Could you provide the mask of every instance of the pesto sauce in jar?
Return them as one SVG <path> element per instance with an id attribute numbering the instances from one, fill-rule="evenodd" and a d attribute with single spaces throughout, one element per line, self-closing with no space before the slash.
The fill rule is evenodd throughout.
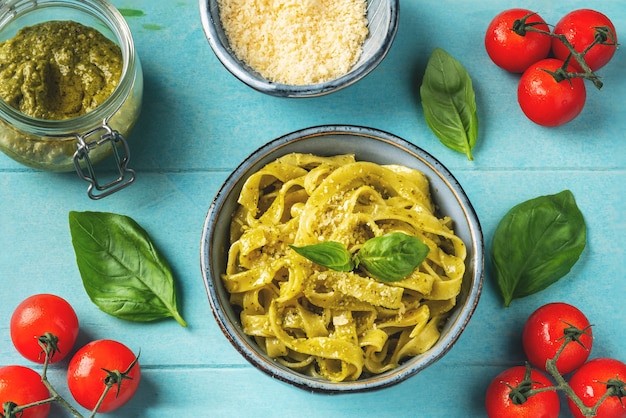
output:
<path id="1" fill-rule="evenodd" d="M 48 21 L 20 29 L 14 37 L 0 44 L 0 98 L 19 111 L 34 118 L 49 120 L 61 120 L 76 117 L 93 110 L 104 102 L 118 85 L 122 72 L 123 62 L 121 50 L 116 44 L 95 29 L 73 21 Z"/>

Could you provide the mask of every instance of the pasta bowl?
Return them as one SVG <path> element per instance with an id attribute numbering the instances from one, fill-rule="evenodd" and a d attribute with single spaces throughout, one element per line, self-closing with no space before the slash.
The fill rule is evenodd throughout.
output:
<path id="1" fill-rule="evenodd" d="M 236 54 L 226 33 L 222 22 L 218 0 L 199 0 L 201 21 L 205 35 L 214 53 L 223 66 L 239 80 L 257 91 L 274 96 L 283 97 L 312 97 L 324 95 L 350 86 L 363 78 L 379 65 L 390 50 L 398 28 L 399 0 L 366 0 L 367 35 L 362 43 L 361 53 L 357 61 L 352 65 L 348 71 L 324 81 L 301 84 L 273 81 L 266 75 L 261 75 L 262 71 L 254 69 Z M 313 46 L 305 44 L 301 47 L 304 56 L 309 55 Z M 262 48 L 256 45 L 249 50 L 258 50 Z M 276 61 L 279 57 L 272 57 L 270 61 Z M 282 67 L 295 66 L 291 63 Z M 346 48 L 339 47 L 340 51 Z M 234 6 L 239 11 L 240 7 Z M 243 19 L 248 20 L 244 15 Z"/>
<path id="2" fill-rule="evenodd" d="M 477 305 L 482 289 L 484 258 L 484 246 L 480 223 L 471 203 L 459 183 L 445 167 L 426 151 L 395 135 L 367 127 L 339 125 L 310 127 L 275 139 L 255 151 L 232 172 L 216 195 L 207 212 L 201 239 L 201 269 L 212 312 L 222 332 L 238 352 L 250 363 L 273 378 L 312 392 L 333 393 L 362 392 L 395 385 L 418 373 L 444 356 L 453 346 L 466 327 Z M 312 160 L 341 157 L 330 172 L 282 189 L 292 190 L 301 195 L 316 181 L 329 187 L 319 187 L 308 197 L 275 197 L 282 192 L 272 190 L 273 202 L 291 202 L 290 208 L 275 218 L 277 223 L 287 222 L 283 214 L 290 211 L 293 217 L 302 216 L 297 222 L 296 238 L 280 238 L 297 244 L 304 225 L 314 224 L 313 230 L 323 230 L 322 219 L 329 217 L 319 208 L 336 199 L 339 193 L 325 182 L 333 178 L 331 183 L 342 184 L 339 180 L 354 167 L 362 167 L 375 184 L 356 199 L 356 206 L 365 207 L 364 214 L 381 211 L 386 203 L 369 192 L 387 181 L 391 186 L 383 186 L 383 195 L 401 195 L 408 190 L 410 195 L 430 196 L 433 212 L 421 208 L 408 217 L 425 216 L 424 225 L 438 237 L 440 229 L 453 233 L 429 250 L 435 260 L 451 260 L 448 267 L 432 267 L 435 276 L 447 277 L 438 288 L 456 288 L 452 296 L 436 298 L 434 288 L 419 292 L 406 283 L 415 278 L 431 277 L 428 272 L 393 283 L 386 283 L 370 278 L 353 277 L 356 273 L 338 273 L 322 268 L 304 258 L 290 258 L 292 264 L 272 269 L 279 282 L 268 281 L 266 273 L 258 274 L 251 269 L 232 273 L 248 261 L 232 258 L 244 253 L 241 247 L 233 248 L 247 235 L 235 232 L 246 219 L 263 219 L 259 213 L 248 212 L 241 215 L 241 208 L 249 205 L 248 194 L 267 191 L 272 178 L 288 176 L 286 169 L 258 179 L 259 172 L 289 159 L 295 155 Z M 409 329 L 404 337 L 391 337 L 385 342 L 373 343 L 388 323 L 386 318 L 372 326 L 367 321 L 369 311 L 376 317 L 389 314 L 392 319 L 413 317 L 409 310 L 430 312 L 429 321 Z M 358 347 L 374 347 L 368 350 L 357 348 L 368 359 L 344 360 L 343 353 L 355 353 L 354 349 L 341 347 L 330 350 L 330 336 L 342 335 L 349 328 Z M 304 294 L 308 300 L 285 308 L 272 295 L 283 298 L 300 283 L 309 281 L 314 273 L 318 283 L 293 292 L 299 297 Z M 256 236 L 253 227 L 245 228 L 254 238 L 244 246 L 264 246 L 276 225 L 271 224 Z M 401 286 L 401 313 L 380 299 L 396 293 Z M 384 358 L 393 358 L 403 343 L 411 354 L 390 366 L 382 363 Z M 326 308 L 338 293 L 351 295 L 346 306 Z M 338 223 L 330 230 L 341 230 L 343 216 L 332 215 L 327 221 Z M 349 279 L 339 282 L 321 282 L 345 274 Z M 418 349 L 421 335 L 431 343 L 422 350 Z M 269 290 L 255 291 L 260 282 L 270 283 Z M 406 187 L 418 178 L 428 180 L 420 186 Z M 328 335 L 318 331 L 320 323 L 332 329 Z M 310 323 L 305 331 L 293 331 L 302 322 Z M 373 297 L 376 310 L 362 304 Z M 317 215 L 304 217 L 308 210 L 319 210 Z M 263 259 L 262 249 L 250 259 Z M 273 261 L 281 264 L 287 257 L 281 255 Z M 410 301 L 412 297 L 421 297 L 414 307 Z M 249 200 L 258 203 L 270 194 Z M 273 217 L 273 204 L 264 210 Z M 306 346 L 303 353 L 291 354 L 302 346 Z M 267 244 L 266 253 L 278 252 Z M 302 277 L 292 281 L 292 268 L 296 277 L 302 272 Z M 349 190 L 362 190 L 347 182 Z M 353 158 L 355 162 L 343 161 L 345 155 Z M 284 328 L 272 333 L 277 323 Z M 426 192 L 416 193 L 418 188 L 426 187 Z M 339 200 L 337 207 L 350 205 Z M 302 320 L 295 319 L 303 309 Z M 422 264 L 432 262 L 429 255 Z M 298 172 L 313 173 L 298 167 Z M 323 319 L 328 311 L 333 318 Z M 235 284 L 240 275 L 246 279 Z M 414 169 L 423 174 L 414 177 Z M 246 288 L 253 290 L 242 297 Z M 356 367 L 360 374 L 350 374 Z M 395 170 L 387 179 L 388 170 Z M 348 378 L 335 379 L 338 374 Z M 436 333 L 429 336 L 426 329 Z M 299 257 L 293 252 L 288 257 Z"/>

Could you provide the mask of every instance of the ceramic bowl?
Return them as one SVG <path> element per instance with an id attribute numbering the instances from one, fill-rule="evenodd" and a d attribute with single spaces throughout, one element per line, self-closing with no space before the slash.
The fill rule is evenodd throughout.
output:
<path id="1" fill-rule="evenodd" d="M 203 29 L 210 45 L 218 59 L 228 71 L 244 83 L 256 90 L 270 95 L 282 97 L 313 97 L 327 94 L 342 89 L 355 83 L 364 77 L 380 64 L 391 47 L 398 27 L 399 0 L 367 0 L 367 14 L 369 34 L 364 43 L 361 57 L 348 73 L 338 78 L 322 83 L 307 85 L 291 85 L 270 82 L 235 56 L 231 49 L 220 20 L 217 0 L 200 0 L 200 12 Z"/>
<path id="2" fill-rule="evenodd" d="M 431 155 L 409 142 L 391 134 L 370 128 L 343 125 L 312 127 L 289 134 L 271 141 L 254 152 L 237 167 L 227 179 L 215 197 L 208 211 L 202 232 L 201 247 L 201 267 L 211 308 L 219 326 L 232 345 L 252 364 L 272 377 L 310 391 L 328 393 L 358 392 L 376 389 L 396 384 L 421 371 L 445 355 L 453 346 L 465 328 L 477 305 L 482 288 L 484 261 L 484 247 L 481 226 L 472 205 L 461 186 L 449 171 Z M 456 233 L 467 246 L 466 272 L 456 306 L 442 329 L 440 339 L 429 351 L 405 361 L 402 365 L 386 373 L 349 382 L 336 383 L 305 375 L 285 367 L 268 357 L 253 340 L 243 333 L 238 315 L 229 302 L 229 296 L 221 282 L 221 274 L 225 272 L 231 218 L 237 206 L 237 198 L 246 179 L 268 163 L 281 156 L 293 152 L 321 155 L 355 154 L 357 160 L 371 161 L 380 164 L 400 164 L 420 170 L 427 176 L 430 182 L 432 198 L 439 209 L 438 215 L 447 215 L 453 219 Z"/>

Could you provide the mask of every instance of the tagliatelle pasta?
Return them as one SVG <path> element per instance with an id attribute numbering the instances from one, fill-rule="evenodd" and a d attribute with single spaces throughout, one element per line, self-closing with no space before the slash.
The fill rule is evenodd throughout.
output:
<path id="1" fill-rule="evenodd" d="M 307 374 L 334 381 L 347 381 L 391 370 L 408 358 L 424 353 L 439 339 L 441 325 L 456 302 L 465 270 L 466 249 L 462 240 L 453 233 L 451 219 L 436 217 L 427 178 L 417 170 L 395 165 L 382 166 L 369 162 L 356 161 L 353 155 L 325 157 L 306 154 L 288 154 L 267 165 L 247 179 L 238 200 L 240 205 L 232 220 L 227 268 L 221 279 L 230 294 L 231 303 L 241 309 L 240 317 L 244 332 L 253 337 L 268 355 L 284 365 Z M 289 245 L 304 246 L 325 241 L 341 242 L 354 254 L 368 239 L 391 232 L 401 232 L 418 237 L 429 247 L 429 255 L 414 272 L 402 280 L 390 283 L 381 282 L 358 271 L 340 272 L 326 269 L 297 254 Z"/>

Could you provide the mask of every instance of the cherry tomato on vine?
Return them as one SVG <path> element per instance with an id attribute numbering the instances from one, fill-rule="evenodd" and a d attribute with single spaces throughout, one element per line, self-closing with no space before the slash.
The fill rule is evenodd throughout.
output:
<path id="1" fill-rule="evenodd" d="M 603 43 L 594 45 L 584 56 L 585 61 L 593 72 L 601 68 L 609 62 L 615 53 L 617 44 L 617 35 L 613 24 L 608 17 L 601 13 L 590 9 L 581 9 L 570 12 L 566 15 L 555 25 L 554 34 L 564 35 L 577 52 L 582 52 L 592 44 L 598 32 L 597 28 L 601 28 L 605 31 L 602 35 L 604 39 Z M 565 60 L 570 53 L 569 49 L 557 38 L 553 38 L 552 43 L 552 50 L 556 58 Z M 581 71 L 579 64 L 573 59 L 571 65 L 579 71 Z"/>
<path id="2" fill-rule="evenodd" d="M 43 383 L 40 375 L 35 371 L 27 367 L 15 365 L 0 367 L 0 415 L 2 412 L 2 406 L 7 402 L 11 402 L 19 406 L 21 406 L 40 401 L 45 400 L 50 398 L 50 393 Z M 44 418 L 49 415 L 50 407 L 50 403 L 46 403 L 41 405 L 24 409 L 19 417 L 23 418 Z"/>
<path id="3" fill-rule="evenodd" d="M 591 407 L 595 405 L 602 396 L 606 393 L 607 389 L 611 383 L 615 385 L 613 390 L 617 390 L 619 395 L 610 396 L 603 401 L 597 411 L 596 418 L 622 418 L 626 417 L 626 390 L 624 386 L 626 383 L 626 364 L 616 359 L 604 358 L 596 358 L 586 363 L 577 370 L 572 376 L 569 381 L 569 385 L 577 396 L 580 397 L 585 405 Z M 568 399 L 568 405 L 575 418 L 583 418 L 584 416 L 571 399 Z"/>
<path id="4" fill-rule="evenodd" d="M 97 340 L 89 343 L 77 351 L 69 363 L 67 378 L 69 390 L 76 401 L 86 409 L 93 410 L 106 387 L 105 382 L 110 372 L 118 371 L 123 375 L 120 382 L 111 387 L 99 408 L 98 412 L 105 413 L 119 408 L 131 399 L 135 393 L 140 382 L 141 373 L 139 363 L 135 362 L 136 356 L 128 347 L 121 343 L 113 340 Z"/>
<path id="5" fill-rule="evenodd" d="M 541 370 L 546 371 L 546 361 L 555 357 L 557 352 L 564 343 L 567 337 L 569 341 L 559 356 L 556 362 L 557 368 L 561 374 L 568 374 L 584 364 L 589 357 L 593 342 L 593 337 L 590 324 L 584 313 L 577 308 L 567 303 L 557 302 L 541 306 L 530 315 L 525 324 L 522 335 L 522 340 L 525 353 L 530 363 Z"/>
<path id="6" fill-rule="evenodd" d="M 527 9 L 516 8 L 503 11 L 495 17 L 488 26 L 484 40 L 486 51 L 493 62 L 501 68 L 510 72 L 521 73 L 534 63 L 547 57 L 550 51 L 551 45 L 550 30 L 544 20 L 538 15 Z M 530 16 L 524 21 L 536 29 L 546 32 L 546 34 L 528 31 L 523 36 L 517 32 L 513 28 L 517 21 L 522 20 L 525 16 Z"/>
<path id="7" fill-rule="evenodd" d="M 584 107 L 586 96 L 586 89 L 582 78 L 574 78 L 557 81 L 550 72 L 558 72 L 565 63 L 561 60 L 549 58 L 535 63 L 524 72 L 519 81 L 517 94 L 520 107 L 526 116 L 532 121 L 542 126 L 553 127 L 563 125 L 578 116 Z"/>
<path id="8" fill-rule="evenodd" d="M 42 348 L 37 341 L 43 336 L 57 340 L 48 342 L 56 346 L 50 359 L 50 363 L 58 362 L 70 353 L 76 341 L 79 330 L 78 318 L 74 310 L 66 300 L 58 296 L 50 294 L 37 294 L 27 298 L 18 305 L 12 315 L 10 323 L 10 333 L 13 344 L 20 354 L 30 361 L 41 363 L 46 359 Z"/>
<path id="9" fill-rule="evenodd" d="M 560 405 L 558 395 L 555 390 L 549 390 L 544 392 L 540 392 L 527 397 L 526 401 L 517 405 L 510 396 L 512 389 L 518 387 L 519 384 L 525 380 L 527 368 L 523 366 L 516 366 L 505 370 L 493 379 L 487 389 L 485 399 L 487 414 L 489 418 L 555 418 L 559 416 Z M 553 383 L 541 372 L 532 368 L 529 378 L 531 386 L 528 387 L 534 389 L 553 386 Z"/>

